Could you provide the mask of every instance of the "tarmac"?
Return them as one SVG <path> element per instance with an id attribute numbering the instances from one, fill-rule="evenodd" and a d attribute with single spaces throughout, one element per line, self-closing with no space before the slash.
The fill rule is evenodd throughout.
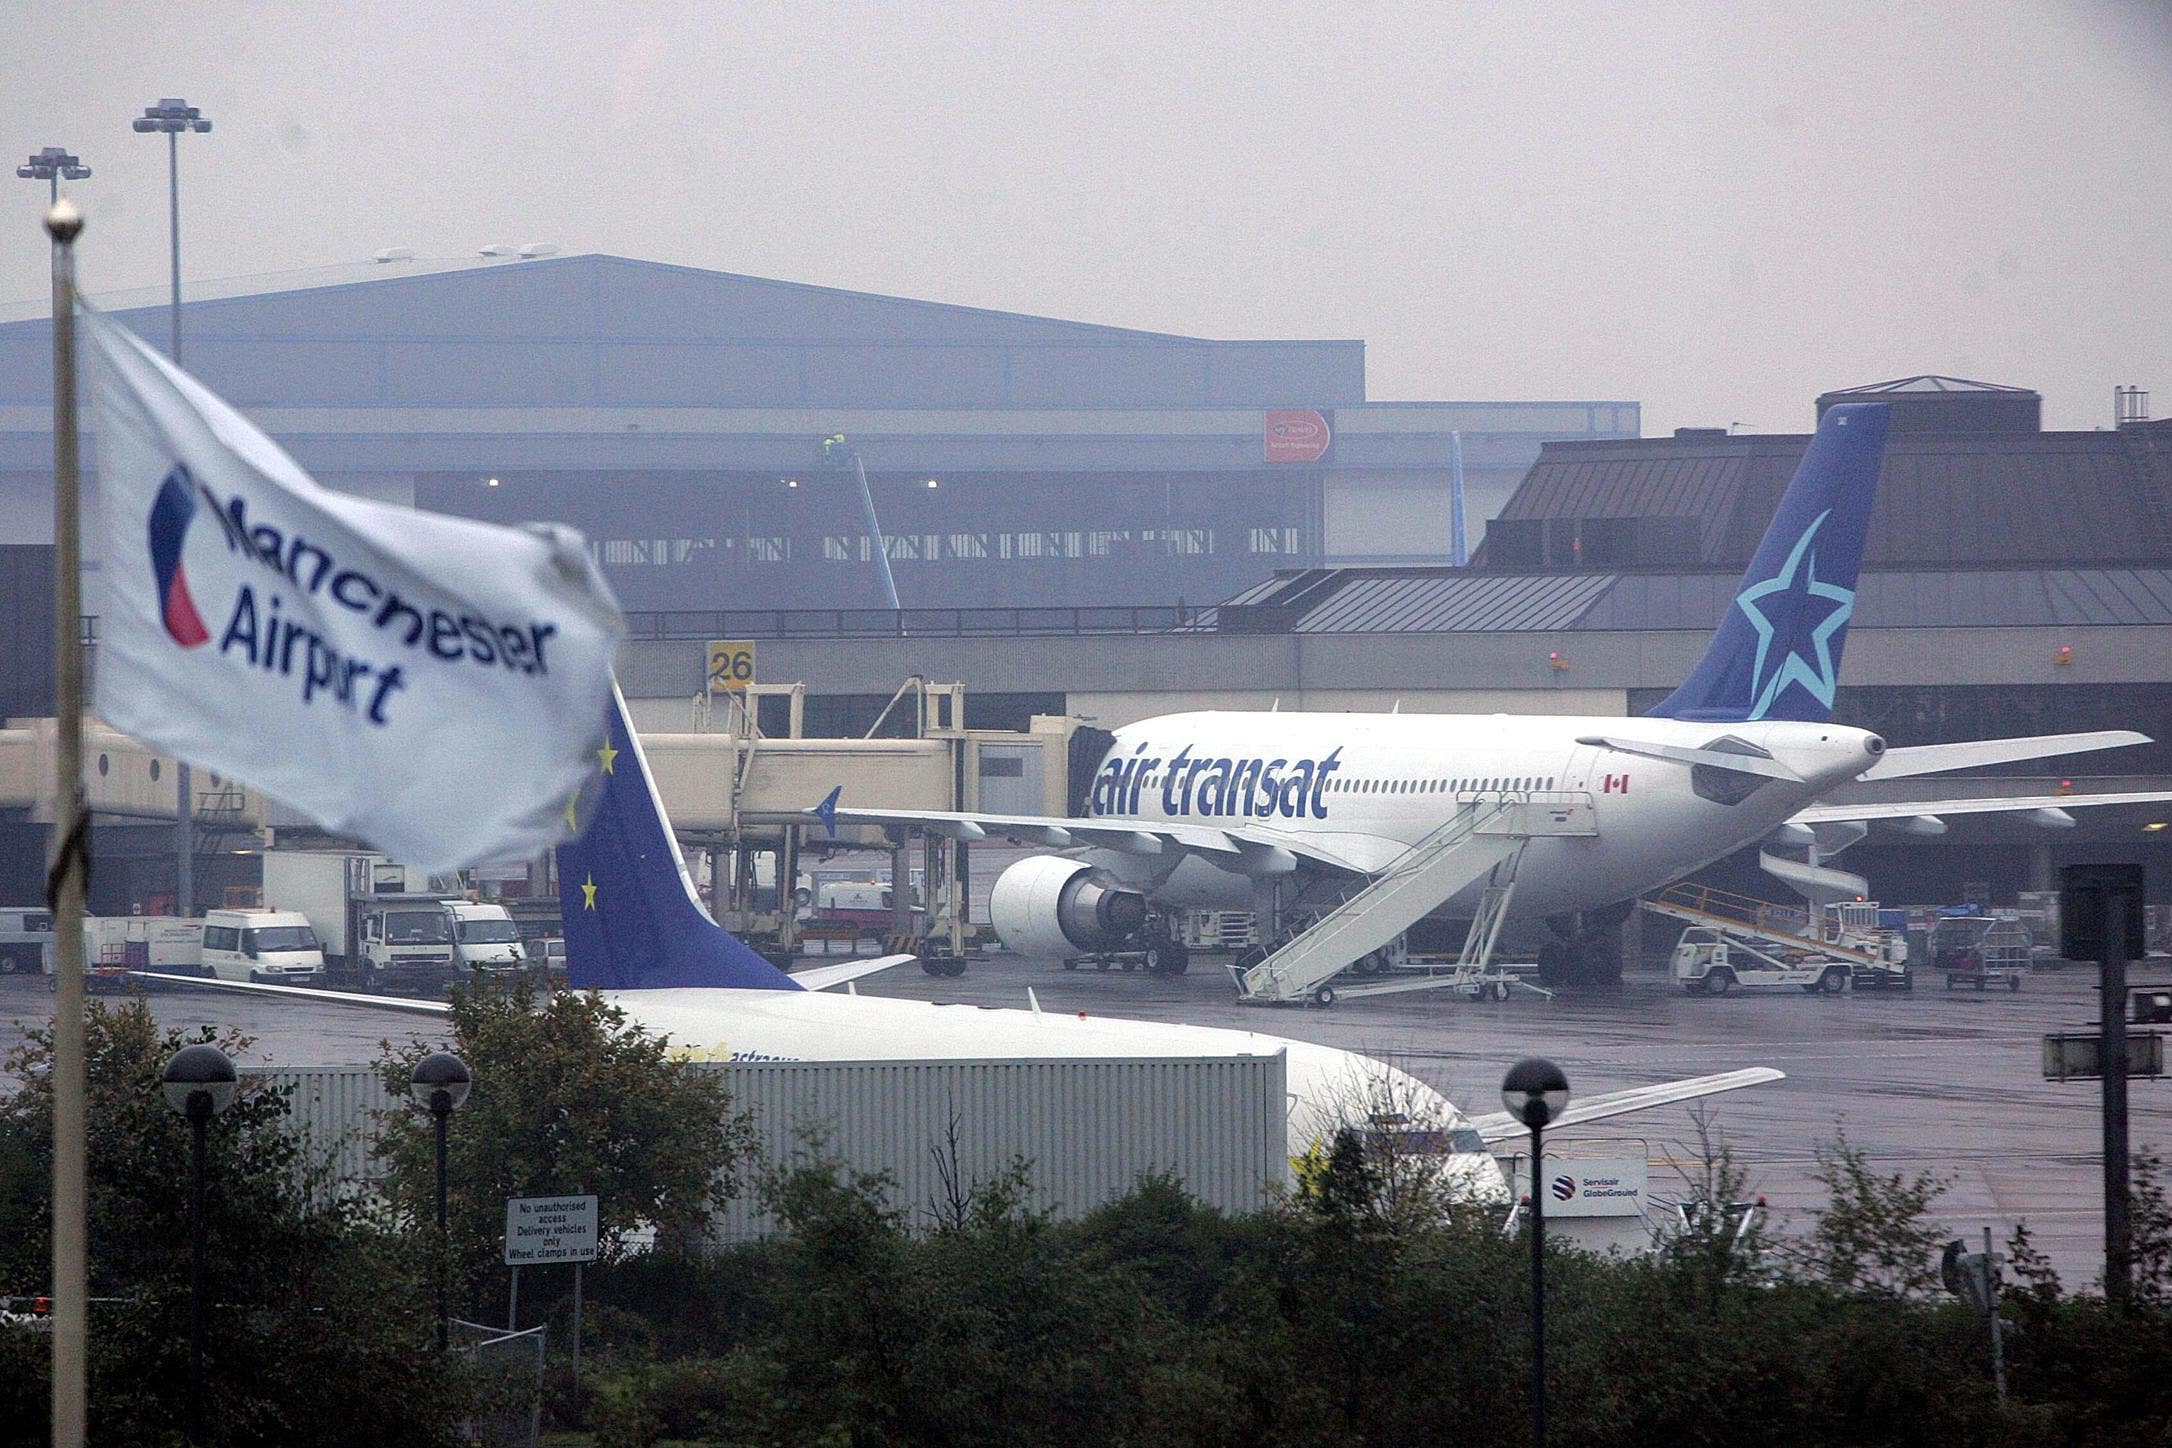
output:
<path id="1" fill-rule="evenodd" d="M 1525 1055 L 1545 1055 L 1564 1067 L 1574 1094 L 1597 1093 L 1750 1066 L 1777 1066 L 1788 1080 L 1705 1099 L 1710 1131 L 1747 1172 L 1747 1193 L 1764 1198 L 1779 1230 L 1803 1232 L 1827 1193 L 1813 1178 L 1819 1151 L 1845 1136 L 1882 1175 L 1929 1173 L 1947 1182 L 1933 1212 L 1948 1233 L 1978 1242 L 1986 1225 L 2000 1243 L 2021 1219 L 2069 1286 L 2094 1284 L 2102 1270 L 2102 1161 L 2098 1082 L 2046 1082 L 2040 1066 L 2043 1034 L 2094 1026 L 2097 1004 L 2094 971 L 2033 972 L 2018 990 L 1945 990 L 1942 975 L 1923 971 L 1913 993 L 1742 992 L 1724 999 L 1689 996 L 1657 971 L 1631 973 L 1621 996 L 1541 998 L 1519 991 L 1506 1002 L 1470 1002 L 1443 991 L 1341 1001 L 1333 1007 L 1240 1005 L 1221 957 L 1196 957 L 1185 977 L 1075 971 L 997 954 L 950 981 L 907 969 L 862 981 L 864 992 L 1022 1007 L 1030 985 L 1044 1008 L 1252 1029 L 1392 1058 L 1475 1115 L 1500 1110 L 1499 1085 L 1508 1066 Z M 1550 1141 L 1608 1142 L 1652 1160 L 1650 1197 L 1672 1198 L 1702 1162 L 1692 1105 L 1652 1109 L 1548 1136 Z M 2130 1082 L 2130 1145 L 2172 1156 L 2172 1080 Z M 2158 959 L 2129 968 L 2135 985 L 2172 980 L 2172 960 Z"/>
<path id="2" fill-rule="evenodd" d="M 1440 991 L 1342 1002 L 1331 1008 L 1239 1005 L 1220 958 L 1199 955 L 1185 977 L 1079 970 L 998 954 L 974 962 L 964 977 L 940 980 L 909 967 L 861 980 L 862 993 L 1024 1008 L 1029 985 L 1044 1009 L 1246 1028 L 1392 1058 L 1474 1114 L 1498 1110 L 1500 1077 L 1519 1056 L 1551 1056 L 1582 1095 L 1747 1066 L 1775 1066 L 1788 1080 L 1708 1099 L 1709 1128 L 1734 1154 L 1781 1231 L 1803 1231 L 1825 1192 L 1813 1178 L 1818 1151 L 1845 1135 L 1882 1174 L 1931 1173 L 1946 1184 L 1933 1210 L 1944 1230 L 1975 1242 L 1986 1225 L 2000 1241 L 2022 1219 L 2070 1286 L 2089 1285 L 2101 1272 L 2101 1143 L 2096 1082 L 2049 1083 L 2041 1077 L 2041 1036 L 2092 1024 L 2097 1004 L 2092 971 L 2033 973 L 2018 991 L 1948 991 L 1927 971 L 1913 994 L 1744 993 L 1725 999 L 1690 997 L 1656 972 L 1632 973 L 1621 996 L 1470 1002 Z M 180 991 L 152 995 L 154 1013 L 170 1027 L 232 1026 L 252 1039 L 244 1060 L 297 1066 L 369 1063 L 385 1038 L 434 1037 L 431 1021 L 317 1002 Z M 1701 1160 L 1693 1109 L 1676 1105 L 1560 1133 L 1562 1140 L 1611 1143 L 1622 1156 L 1641 1149 L 1652 1163 L 1650 1196 L 1667 1199 Z M 2131 1086 L 2133 1148 L 2172 1152 L 2172 1082 L 2138 1079 Z M 19 1044 L 24 1026 L 50 1014 L 49 982 L 38 977 L 0 977 L 0 1055 Z M 2135 966 L 2134 984 L 2172 979 L 2172 960 Z"/>

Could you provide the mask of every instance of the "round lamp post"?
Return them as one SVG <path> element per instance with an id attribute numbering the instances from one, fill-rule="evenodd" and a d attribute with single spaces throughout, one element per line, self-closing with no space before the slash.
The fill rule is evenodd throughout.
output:
<path id="1" fill-rule="evenodd" d="M 464 1061 L 448 1052 L 431 1053 L 418 1064 L 411 1080 L 411 1098 L 433 1116 L 435 1139 L 435 1200 L 437 1239 L 436 1271 L 438 1348 L 442 1352 L 449 1346 L 447 1172 L 447 1132 L 449 1115 L 465 1101 L 472 1087 L 472 1074 Z"/>
<path id="2" fill-rule="evenodd" d="M 200 1044 L 184 1047 L 169 1060 L 162 1075 L 162 1092 L 169 1107 L 189 1121 L 192 1137 L 192 1164 L 189 1214 L 191 1246 L 190 1299 L 190 1370 L 187 1426 L 191 1442 L 201 1441 L 201 1365 L 203 1334 L 203 1283 L 206 1249 L 205 1204 L 207 1164 L 206 1132 L 211 1119 L 233 1105 L 238 1091 L 238 1074 L 230 1058 L 214 1045 Z"/>
<path id="3" fill-rule="evenodd" d="M 1502 1084 L 1502 1099 L 1510 1115 L 1527 1126 L 1531 1134 L 1531 1166 L 1529 1178 L 1532 1302 L 1532 1426 L 1534 1443 L 1542 1448 L 1546 1440 L 1544 1410 L 1544 1184 L 1542 1178 L 1542 1139 L 1545 1126 L 1561 1117 L 1569 1097 L 1569 1084 L 1561 1068 L 1544 1058 L 1526 1058 L 1512 1066 Z"/>

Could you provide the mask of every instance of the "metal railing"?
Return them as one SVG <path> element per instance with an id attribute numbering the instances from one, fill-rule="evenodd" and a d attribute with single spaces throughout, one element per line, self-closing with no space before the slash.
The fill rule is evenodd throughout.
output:
<path id="1" fill-rule="evenodd" d="M 990 607 L 974 608 L 711 610 L 632 612 L 625 614 L 630 638 L 641 640 L 1056 636 L 1155 634 L 1197 628 L 1212 609 L 1182 604 L 1169 606 Z"/>
<path id="2" fill-rule="evenodd" d="M 1138 635 L 1194 630 L 1212 626 L 1214 608 L 1181 604 L 1166 606 L 1112 606 L 880 609 L 814 609 L 635 611 L 624 614 L 631 639 L 658 641 L 741 639 Z M 98 643 L 98 615 L 81 615 L 82 641 L 88 647 Z"/>

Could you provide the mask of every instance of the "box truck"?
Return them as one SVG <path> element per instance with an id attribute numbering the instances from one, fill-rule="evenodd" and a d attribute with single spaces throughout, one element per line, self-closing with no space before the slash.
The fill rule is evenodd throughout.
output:
<path id="1" fill-rule="evenodd" d="M 328 973 L 340 983 L 389 992 L 434 994 L 454 977 L 454 942 L 452 913 L 423 872 L 362 851 L 274 851 L 262 856 L 265 906 L 304 915 L 320 941 Z"/>

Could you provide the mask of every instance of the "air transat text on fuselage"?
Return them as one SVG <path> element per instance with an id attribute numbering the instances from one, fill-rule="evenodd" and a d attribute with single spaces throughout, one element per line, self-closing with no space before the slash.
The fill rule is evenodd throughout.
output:
<path id="1" fill-rule="evenodd" d="M 1144 798 L 1157 797 L 1162 815 L 1169 817 L 1328 818 L 1325 795 L 1330 777 L 1341 768 L 1340 746 L 1322 758 L 1194 756 L 1187 744 L 1169 759 L 1145 754 L 1147 744 L 1141 742 L 1130 756 L 1111 756 L 1097 773 L 1091 798 L 1092 812 L 1102 815 L 1138 815 Z M 1157 790 L 1154 796 L 1146 795 L 1150 782 Z"/>

